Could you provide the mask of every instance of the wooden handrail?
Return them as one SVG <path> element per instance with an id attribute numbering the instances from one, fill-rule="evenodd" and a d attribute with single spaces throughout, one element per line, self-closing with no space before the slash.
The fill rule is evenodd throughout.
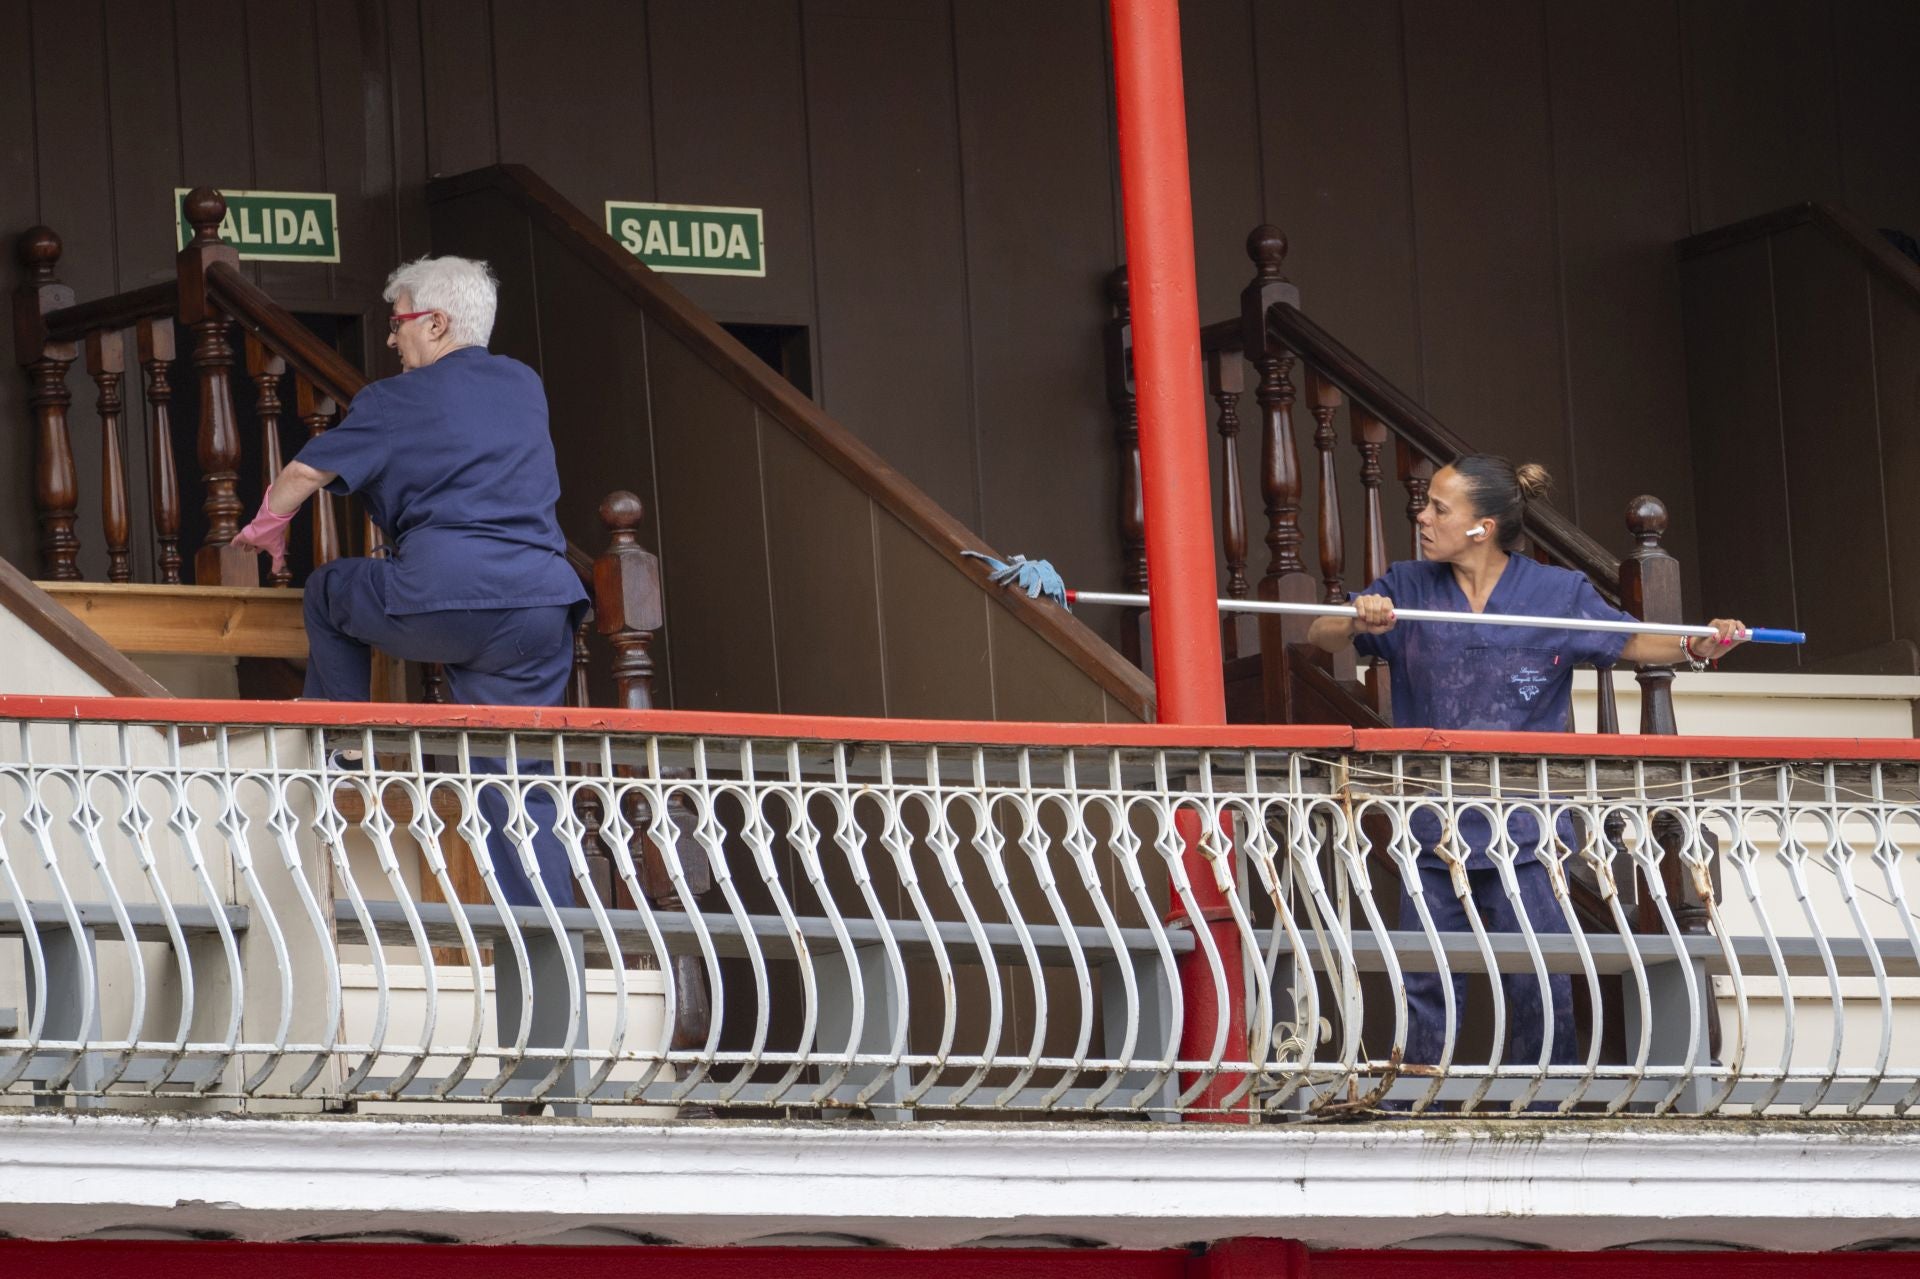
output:
<path id="1" fill-rule="evenodd" d="M 1769 236 L 1802 225 L 1813 226 L 1858 255 L 1875 273 L 1905 290 L 1916 301 L 1920 301 L 1920 265 L 1899 251 L 1862 218 L 1844 206 L 1822 202 L 1809 202 L 1787 207 L 1689 237 L 1678 242 L 1678 252 L 1682 261 L 1692 260 L 1758 238 Z"/>
<path id="2" fill-rule="evenodd" d="M 1282 302 L 1267 310 L 1268 340 L 1297 354 L 1319 374 L 1373 413 L 1389 429 L 1439 466 L 1475 451 L 1471 445 L 1295 307 Z M 1530 501 L 1524 529 L 1529 537 L 1562 564 L 1586 574 L 1603 594 L 1617 603 L 1620 597 L 1620 561 L 1548 502 Z"/>
<path id="3" fill-rule="evenodd" d="M 143 319 L 159 316 L 172 316 L 178 308 L 178 281 L 169 280 L 164 282 L 59 309 L 46 314 L 41 321 L 48 341 L 80 342 L 95 330 L 128 328 Z"/>
<path id="4" fill-rule="evenodd" d="M 913 531 L 941 556 L 976 578 L 977 570 L 961 553 L 992 549 L 879 455 L 734 340 L 709 317 L 624 250 L 602 228 L 530 169 L 507 163 L 431 182 L 430 203 L 482 191 L 500 193 L 520 208 L 539 226 L 576 252 L 577 258 L 705 359 L 715 372 L 753 400 L 768 416 Z M 1150 680 L 1082 623 L 1051 604 L 1030 600 L 1021 592 L 995 592 L 993 597 L 1136 716 L 1153 718 L 1154 691 Z"/>
<path id="5" fill-rule="evenodd" d="M 287 361 L 288 365 L 344 408 L 369 380 L 231 264 L 215 263 L 208 268 L 207 277 L 214 300 L 240 327 Z"/>

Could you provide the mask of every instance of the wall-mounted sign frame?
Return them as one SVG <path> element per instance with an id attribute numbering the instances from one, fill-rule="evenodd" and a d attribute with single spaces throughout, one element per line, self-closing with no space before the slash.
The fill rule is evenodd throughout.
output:
<path id="1" fill-rule="evenodd" d="M 226 214 L 220 228 L 221 240 L 235 248 L 242 260 L 324 263 L 341 262 L 335 194 L 327 193 L 224 190 L 220 192 L 226 203 Z M 189 188 L 174 189 L 177 247 L 183 249 L 193 234 L 183 207 Z"/>
<path id="2" fill-rule="evenodd" d="M 767 275 L 764 242 L 763 210 L 754 208 L 635 202 L 606 201 L 606 230 L 621 246 L 654 270 L 673 273 L 757 277 Z"/>

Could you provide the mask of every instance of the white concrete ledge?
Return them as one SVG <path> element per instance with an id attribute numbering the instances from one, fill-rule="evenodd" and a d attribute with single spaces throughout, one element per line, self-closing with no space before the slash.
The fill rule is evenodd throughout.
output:
<path id="1" fill-rule="evenodd" d="M 1816 1251 L 1920 1233 L 1920 1126 L 1904 1122 L 1411 1122 L 1239 1131 L 1206 1127 L 750 1124 L 625 1125 L 599 1122 L 21 1116 L 0 1118 L 0 1230 L 31 1238 L 76 1238 L 104 1230 L 221 1231 L 260 1241 L 402 1230 L 472 1242 L 535 1242 L 617 1231 L 710 1246 L 826 1232 L 907 1247 L 958 1246 L 998 1237 L 1052 1235 L 1129 1247 L 1156 1247 L 1245 1235 L 1296 1237 L 1315 1247 L 1382 1247 L 1460 1235 L 1582 1250 L 1660 1241 Z"/>

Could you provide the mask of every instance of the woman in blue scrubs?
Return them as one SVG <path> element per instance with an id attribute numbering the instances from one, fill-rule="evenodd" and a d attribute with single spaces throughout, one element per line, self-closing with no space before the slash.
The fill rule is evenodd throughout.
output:
<path id="1" fill-rule="evenodd" d="M 1428 503 L 1416 518 L 1421 560 L 1400 562 L 1353 599 L 1358 616 L 1317 619 L 1309 640 L 1330 653 L 1352 645 L 1360 655 L 1388 661 L 1395 727 L 1564 732 L 1570 725 L 1572 671 L 1579 665 L 1666 664 L 1715 660 L 1742 642 L 1740 621 L 1715 619 L 1715 639 L 1422 621 L 1397 624 L 1395 608 L 1634 621 L 1604 601 L 1585 575 L 1515 554 L 1529 500 L 1543 496 L 1550 482 L 1544 467 L 1471 454 L 1440 470 L 1431 481 Z M 1486 851 L 1492 832 L 1484 815 L 1469 811 L 1458 823 L 1457 837 L 1464 846 L 1466 893 L 1488 931 L 1518 932 L 1520 921 Z M 1467 909 L 1447 864 L 1435 851 L 1442 837 L 1437 813 L 1417 811 L 1410 831 L 1421 847 L 1420 889 L 1439 931 L 1468 931 Z M 1545 868 L 1533 855 L 1540 835 L 1531 816 L 1514 815 L 1507 830 L 1521 851 L 1515 865 L 1520 901 L 1535 933 L 1568 931 Z M 1446 1037 L 1445 1006 L 1437 973 L 1406 973 L 1409 1025 L 1405 1062 L 1437 1064 Z M 1510 1036 L 1506 1061 L 1538 1061 L 1544 1030 L 1537 978 L 1530 972 L 1502 976 Z M 1551 1064 L 1577 1061 L 1569 975 L 1552 975 L 1547 996 L 1553 1013 Z M 1401 928 L 1412 928 L 1418 916 L 1403 886 Z M 1455 1009 L 1465 1004 L 1466 979 L 1455 976 Z"/>
<path id="2" fill-rule="evenodd" d="M 545 707 L 560 704 L 571 668 L 573 628 L 587 599 L 555 516 L 559 485 L 543 386 L 532 368 L 486 349 L 497 310 L 498 283 L 485 262 L 444 256 L 406 263 L 390 276 L 383 296 L 393 307 L 388 345 L 398 353 L 403 373 L 365 386 L 338 425 L 309 441 L 273 481 L 257 515 L 233 542 L 284 562 L 288 524 L 317 490 L 355 494 L 393 540 L 386 558 L 343 558 L 318 567 L 304 585 L 304 611 L 309 644 L 305 696 L 334 701 L 368 701 L 373 648 L 407 660 L 442 663 L 454 703 Z M 507 796 L 498 784 L 482 784 L 477 801 L 488 824 L 492 869 L 511 904 L 535 905 L 539 898 L 521 863 Z M 527 789 L 528 843 L 550 897 L 560 906 L 573 904 L 572 875 L 553 828 L 555 803 L 544 787 Z M 504 774 L 504 760 L 474 758 L 477 773 Z M 545 767 L 528 763 L 521 773 L 544 773 Z"/>

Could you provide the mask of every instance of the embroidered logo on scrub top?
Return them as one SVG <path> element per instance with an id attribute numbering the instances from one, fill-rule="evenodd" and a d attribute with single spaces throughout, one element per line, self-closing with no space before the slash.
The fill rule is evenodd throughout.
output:
<path id="1" fill-rule="evenodd" d="M 1537 666 L 1527 665 L 1519 668 L 1510 678 L 1510 683 L 1516 686 L 1516 691 L 1522 700 L 1529 703 L 1540 695 L 1546 685 L 1550 683 L 1550 677 Z"/>

